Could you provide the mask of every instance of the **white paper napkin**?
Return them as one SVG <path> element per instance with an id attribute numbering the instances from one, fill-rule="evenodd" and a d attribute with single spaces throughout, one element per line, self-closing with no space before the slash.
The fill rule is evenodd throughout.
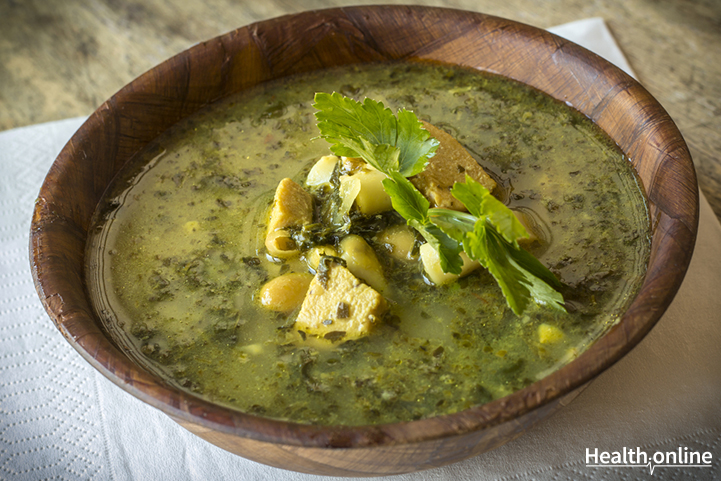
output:
<path id="1" fill-rule="evenodd" d="M 635 78 L 635 74 L 631 68 L 613 36 L 602 18 L 598 17 L 594 17 L 568 23 L 547 29 L 548 31 L 570 40 L 597 54 L 623 70 L 628 74 Z"/>
<path id="2" fill-rule="evenodd" d="M 0 479 L 186 480 L 250 480 L 301 481 L 321 478 L 268 467 L 234 456 L 191 435 L 160 412 L 122 391 L 86 364 L 53 326 L 35 294 L 28 266 L 28 234 L 34 198 L 53 159 L 84 119 L 79 118 L 22 128 L 0 133 L 0 164 L 3 174 L 0 184 L 0 366 Z M 699 236 L 694 257 L 684 284 L 665 316 L 637 348 L 597 379 L 575 401 L 519 439 L 489 453 L 444 468 L 388 478 L 393 480 L 578 479 L 709 479 L 720 478 L 721 436 L 721 327 L 718 316 L 721 311 L 721 260 L 717 254 L 721 243 L 721 226 L 702 196 Z M 586 448 L 612 452 L 626 447 L 648 451 L 678 451 L 679 447 L 713 454 L 712 468 L 680 468 L 656 467 L 652 476 L 646 468 L 618 467 L 586 468 Z M 631 71 L 601 19 L 590 19 L 554 28 L 555 32 L 577 41 Z"/>

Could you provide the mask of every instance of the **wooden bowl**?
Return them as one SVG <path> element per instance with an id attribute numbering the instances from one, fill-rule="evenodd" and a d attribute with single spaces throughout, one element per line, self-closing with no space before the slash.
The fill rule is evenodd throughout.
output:
<path id="1" fill-rule="evenodd" d="M 691 259 L 698 223 L 698 193 L 694 167 L 683 138 L 666 112 L 643 87 L 626 74 L 587 50 L 542 30 L 500 18 L 464 11 L 412 6 L 375 6 L 312 11 L 257 23 L 197 45 L 154 68 L 122 89 L 94 112 L 63 149 L 46 178 L 35 207 L 31 236 L 31 264 L 37 292 L 56 326 L 81 355 L 115 384 L 142 400 L 162 410 L 192 432 L 229 451 L 269 465 L 316 474 L 356 476 L 390 475 L 445 465 L 486 451 L 513 439 L 561 406 L 588 382 L 634 347 L 655 324 L 676 294 Z M 175 389 L 131 362 L 105 334 L 89 303 L 84 280 L 84 251 L 91 216 L 107 185 L 126 161 L 167 128 L 213 101 L 270 79 L 337 65 L 398 59 L 444 61 L 493 72 L 524 82 L 577 108 L 604 129 L 631 159 L 647 191 L 654 235 L 648 273 L 639 294 L 619 323 L 572 363 L 510 396 L 451 415 L 403 423 L 356 427 L 320 427 L 270 420 L 221 407 Z"/>

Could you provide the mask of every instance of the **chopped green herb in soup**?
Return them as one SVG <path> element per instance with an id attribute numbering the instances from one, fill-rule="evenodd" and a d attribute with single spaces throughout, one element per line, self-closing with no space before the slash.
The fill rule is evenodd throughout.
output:
<path id="1" fill-rule="evenodd" d="M 644 196 L 628 159 L 591 121 L 567 106 L 525 86 L 475 71 L 415 63 L 348 67 L 271 82 L 214 105 L 169 130 L 130 163 L 99 208 L 88 251 L 87 277 L 95 308 L 114 337 L 136 361 L 181 389 L 248 413 L 303 423 L 357 425 L 413 420 L 452 413 L 507 395 L 532 383 L 574 359 L 613 324 L 632 300 L 644 275 L 650 248 L 649 223 Z M 353 150 L 337 146 L 320 121 L 317 92 L 336 92 L 356 100 L 375 99 L 396 114 L 401 108 L 413 112 L 423 124 L 402 112 L 396 118 L 426 133 L 409 143 L 399 139 L 397 154 L 387 145 Z M 399 198 L 414 199 L 415 204 L 397 204 Z"/>

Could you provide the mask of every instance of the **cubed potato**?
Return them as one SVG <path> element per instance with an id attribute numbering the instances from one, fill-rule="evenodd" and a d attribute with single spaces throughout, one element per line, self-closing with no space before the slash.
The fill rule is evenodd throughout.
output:
<path id="1" fill-rule="evenodd" d="M 341 175 L 340 180 L 341 184 L 342 210 L 346 207 L 351 208 L 347 202 L 351 201 L 363 215 L 372 215 L 393 209 L 390 197 L 385 191 L 382 182 L 386 177 L 383 173 L 375 169 L 360 158 L 341 157 L 341 172 L 346 175 Z"/>
<path id="2" fill-rule="evenodd" d="M 354 174 L 351 178 L 360 182 L 360 189 L 355 199 L 355 204 L 361 213 L 368 216 L 387 211 L 392 209 L 392 204 L 390 196 L 385 191 L 382 182 L 387 176 L 381 172 L 376 170 L 370 170 L 364 169 Z"/>
<path id="3" fill-rule="evenodd" d="M 344 267 L 333 264 L 322 274 L 316 274 L 311 283 L 295 323 L 295 328 L 308 334 L 335 341 L 355 339 L 368 335 L 375 324 L 379 323 L 388 306 L 384 298 L 371 287 L 363 283 Z"/>
<path id="4" fill-rule="evenodd" d="M 323 245 L 314 247 L 305 252 L 303 256 L 304 257 L 309 268 L 315 271 L 317 271 L 320 260 L 323 256 L 330 256 L 337 257 L 340 255 L 333 245 Z"/>
<path id="5" fill-rule="evenodd" d="M 432 207 L 439 207 L 462 211 L 466 210 L 464 205 L 452 196 L 451 189 L 455 182 L 464 182 L 466 173 L 490 191 L 495 189 L 496 183 L 456 139 L 449 134 L 424 121 L 424 128 L 430 132 L 431 136 L 437 139 L 441 143 L 435 154 L 430 160 L 424 171 L 409 179 L 430 202 Z"/>
<path id="6" fill-rule="evenodd" d="M 376 236 L 376 241 L 385 247 L 385 248 L 391 256 L 399 260 L 410 261 L 417 259 L 413 254 L 416 238 L 414 230 L 406 225 L 397 225 L 385 229 Z"/>
<path id="7" fill-rule="evenodd" d="M 192 233 L 198 231 L 200 227 L 200 225 L 198 221 L 187 221 L 183 226 L 184 230 L 188 233 Z"/>
<path id="8" fill-rule="evenodd" d="M 544 323 L 538 326 L 539 343 L 544 344 L 556 343 L 564 338 L 564 334 L 562 330 L 555 326 L 548 324 Z"/>
<path id="9" fill-rule="evenodd" d="M 296 183 L 288 178 L 281 180 L 276 190 L 269 219 L 265 245 L 270 255 L 281 258 L 287 258 L 298 254 L 299 252 L 287 229 L 291 227 L 299 227 L 313 220 L 313 207 L 312 196 Z"/>
<path id="10" fill-rule="evenodd" d="M 345 174 L 353 174 L 363 169 L 372 169 L 372 166 L 366 163 L 362 158 L 358 157 L 346 157 L 344 156 L 340 158 L 341 160 L 341 172 Z"/>
<path id="11" fill-rule="evenodd" d="M 382 267 L 376 256 L 374 251 L 363 238 L 357 235 L 349 235 L 342 239 L 340 246 L 340 257 L 347 262 L 347 267 L 353 275 L 361 279 L 378 291 L 383 292 L 387 286 L 383 273 Z"/>
<path id="12" fill-rule="evenodd" d="M 450 283 L 472 272 L 481 266 L 478 261 L 472 260 L 462 251 L 460 255 L 463 261 L 462 271 L 460 275 L 450 273 L 446 273 L 442 270 L 438 253 L 432 245 L 427 243 L 420 246 L 420 255 L 427 278 L 436 285 L 442 285 Z"/>

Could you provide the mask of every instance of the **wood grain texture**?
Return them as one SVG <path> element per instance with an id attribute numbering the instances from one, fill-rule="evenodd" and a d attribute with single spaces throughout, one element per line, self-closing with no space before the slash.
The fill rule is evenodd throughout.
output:
<path id="1" fill-rule="evenodd" d="M 398 473 L 444 465 L 483 452 L 514 438 L 562 405 L 562 401 L 629 351 L 651 329 L 673 298 L 683 278 L 692 253 L 698 221 L 698 193 L 693 165 L 684 141 L 668 115 L 643 87 L 599 57 L 544 31 L 500 18 L 456 10 L 403 6 L 348 8 L 316 11 L 264 21 L 199 44 L 142 75 L 102 105 L 79 130 L 58 157 L 43 186 L 34 213 L 31 236 L 31 261 L 36 288 L 46 309 L 62 333 L 84 358 L 120 387 L 172 416 L 193 432 L 226 449 L 266 464 L 313 473 L 352 476 Z M 444 61 L 499 73 L 528 84 L 569 103 L 596 121 L 630 157 L 647 191 L 653 220 L 653 245 L 648 274 L 638 296 L 620 322 L 575 361 L 542 380 L 507 397 L 455 414 L 405 423 L 357 427 L 318 427 L 268 420 L 214 405 L 175 389 L 134 365 L 105 335 L 90 306 L 84 289 L 83 256 L 91 215 L 112 177 L 130 157 L 168 127 L 213 101 L 263 81 L 333 65 L 382 60 Z"/>

